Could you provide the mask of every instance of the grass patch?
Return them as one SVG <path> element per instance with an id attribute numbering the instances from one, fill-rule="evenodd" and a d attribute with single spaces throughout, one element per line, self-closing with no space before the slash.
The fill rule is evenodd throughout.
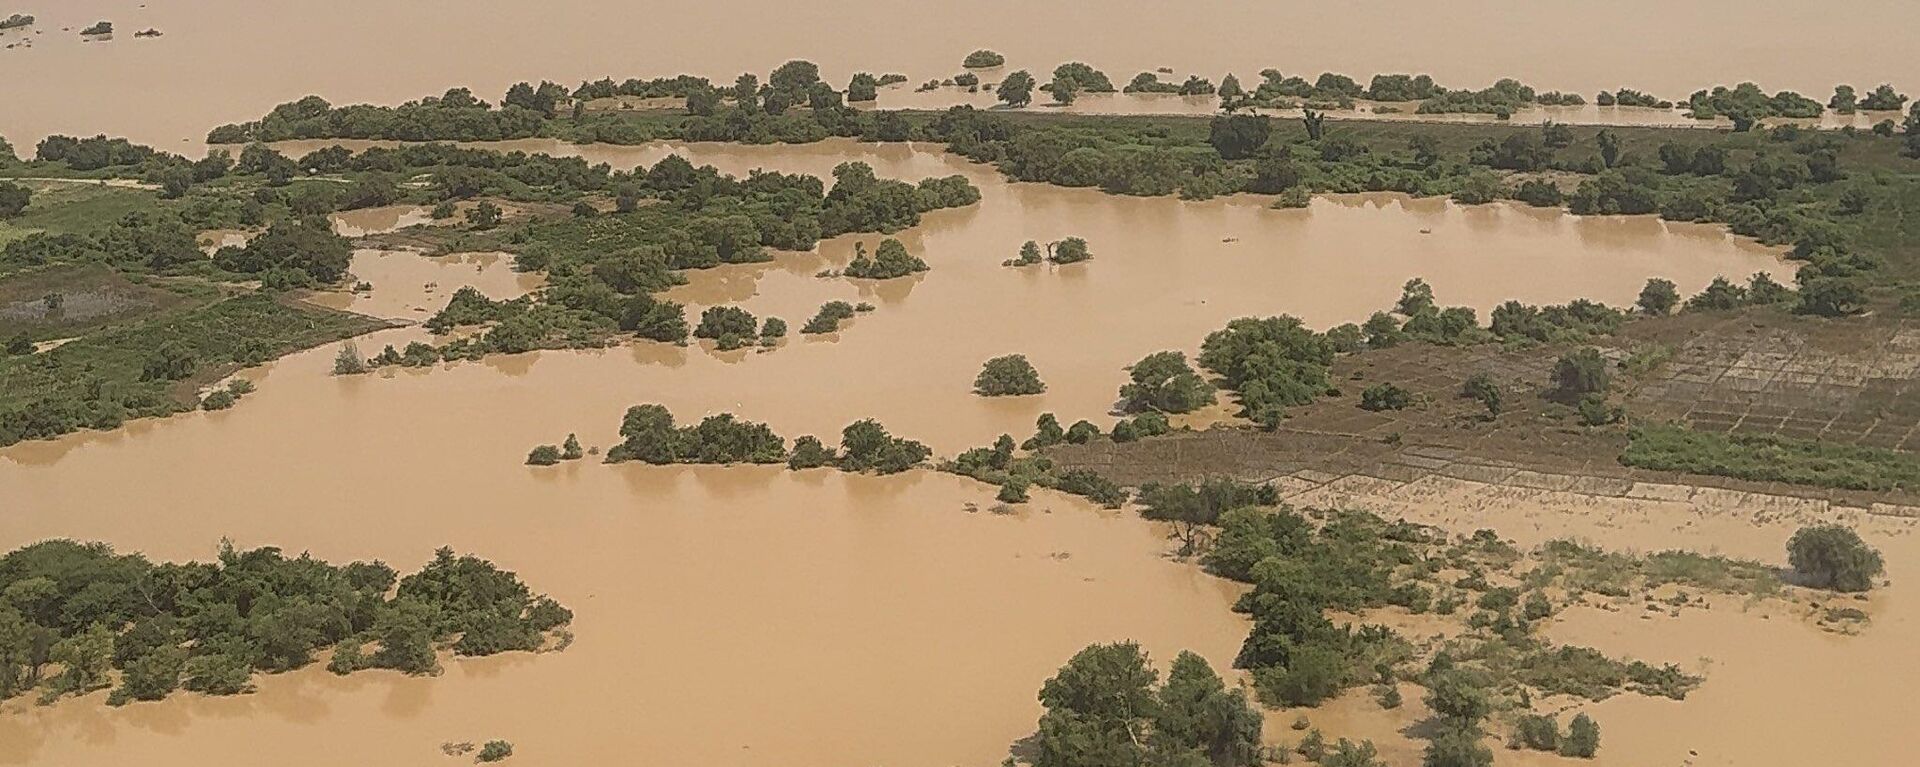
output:
<path id="1" fill-rule="evenodd" d="M 195 408 L 194 388 L 240 366 L 256 364 L 291 352 L 376 329 L 381 323 L 362 316 L 295 303 L 256 293 L 163 314 L 98 332 L 42 354 L 0 357 L 0 445 L 63 434 L 85 428 L 111 428 L 130 418 L 161 416 Z"/>
<path id="2" fill-rule="evenodd" d="M 165 283 L 142 277 L 131 277 L 98 263 L 50 265 L 0 280 L 0 338 L 11 338 L 24 331 L 36 340 L 80 335 L 110 324 L 130 321 L 177 307 L 184 302 L 202 304 L 218 299 L 217 288 L 180 282 Z"/>
<path id="3" fill-rule="evenodd" d="M 1833 488 L 1881 491 L 1920 488 L 1920 456 L 1886 449 L 1761 435 L 1728 435 L 1708 433 L 1668 424 L 1638 426 L 1631 430 L 1629 444 L 1619 459 L 1625 466 Z"/>
<path id="4" fill-rule="evenodd" d="M 22 183 L 34 190 L 31 202 L 22 215 L 0 223 L 0 246 L 38 231 L 58 233 L 93 234 L 134 211 L 153 211 L 160 202 L 156 192 L 143 189 L 107 186 L 101 184 L 27 181 Z"/>

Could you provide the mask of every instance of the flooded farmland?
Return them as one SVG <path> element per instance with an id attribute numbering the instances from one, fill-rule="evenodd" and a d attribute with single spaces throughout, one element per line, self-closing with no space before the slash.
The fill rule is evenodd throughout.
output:
<path id="1" fill-rule="evenodd" d="M 36 162 L 1 162 L 0 374 L 0 767 L 160 765 L 589 765 L 1111 767 L 1103 757 L 1045 755 L 1074 738 L 1123 741 L 1160 762 L 1237 767 L 1320 759 L 1315 741 L 1363 740 L 1393 767 L 1421 764 L 1449 742 L 1489 756 L 1437 767 L 1699 767 L 1904 763 L 1920 606 L 1906 581 L 1920 576 L 1920 386 L 1920 292 L 1903 233 L 1920 205 L 1920 108 L 1902 132 L 1773 130 L 1774 124 L 1863 129 L 1906 112 L 1832 110 L 1735 132 L 1671 109 L 1520 104 L 1507 130 L 1408 122 L 1496 122 L 1492 113 L 1417 115 L 1407 101 L 1339 107 L 1331 128 L 1292 108 L 1221 116 L 1217 97 L 1093 92 L 1010 120 L 990 89 L 941 84 L 976 47 L 1007 55 L 981 82 L 1084 60 L 1124 84 L 1135 71 L 1162 78 L 1420 72 L 1457 88 L 1514 76 L 1543 92 L 1633 88 L 1664 98 L 1747 80 L 1825 101 L 1834 85 L 1920 87 L 1911 64 L 1912 3 L 1871 0 L 1844 10 L 1746 2 L 1519 7 L 1492 2 L 1216 7 L 992 2 L 945 14 L 862 0 L 813 5 L 520 3 L 271 5 L 70 0 L 0 32 L 0 133 L 24 156 L 48 133 L 81 135 Z M 769 85 L 673 130 L 686 97 L 546 98 L 529 109 L 320 110 L 244 136 L 543 136 L 458 145 L 486 152 L 357 153 L 397 141 L 277 140 L 201 161 L 208 129 L 307 95 L 387 106 L 464 85 L 491 103 L 512 83 L 699 74 L 725 86 L 747 70 Z M 1193 732 L 1162 735 L 1175 687 L 1091 737 L 1048 717 L 1092 704 L 1050 688 L 1099 644 L 1132 641 L 1165 676 L 1192 650 L 1223 678 Z M 1159 351 L 1186 355 L 1234 319 L 1289 315 L 1320 332 L 1381 313 L 1388 327 L 1344 344 L 1276 329 L 1192 378 L 1212 404 L 1166 407 L 1174 434 L 1122 434 L 1132 365 Z M 737 183 L 652 165 L 673 155 L 742 179 L 763 170 L 831 179 L 849 161 L 896 181 L 838 197 L 787 178 Z M 898 473 L 855 462 L 842 428 L 867 418 L 933 452 Z M 409 583 L 343 564 L 372 559 L 412 573 L 443 547 L 512 571 Z M 33 543 L 93 540 L 170 567 L 85 570 Z M 252 581 L 234 548 L 277 547 L 344 566 Z M 1599 753 L 1530 742 L 1540 714 L 1602 724 Z M 986 360 L 1030 361 L 1039 394 L 974 392 Z M 928 268 L 885 280 L 845 275 L 891 237 Z M 747 310 L 747 332 L 661 330 L 663 307 L 693 320 L 724 306 Z M 649 402 L 688 426 L 724 413 L 750 425 L 661 433 L 622 415 Z M 1090 261 L 1012 265 L 1023 244 L 1085 239 Z M 1810 528 L 1865 544 L 1825 563 L 1787 551 Z M 853 72 L 904 74 L 857 110 L 834 107 Z M 841 444 L 820 469 L 777 465 L 802 434 Z M 1014 169 L 1046 157 L 1100 171 L 1019 183 Z M 1081 436 L 971 453 L 1007 434 L 1015 444 L 1055 417 Z M 831 301 L 860 306 L 835 331 L 790 333 Z M 760 423 L 783 438 L 772 464 L 741 463 Z M 1481 329 L 1510 300 L 1539 306 L 1520 330 Z M 817 61 L 821 82 L 782 84 L 772 67 Z M 464 287 L 466 306 L 443 335 L 427 323 Z M 1780 96 L 1741 117 L 1810 111 Z M 1080 684 L 1117 684 L 1125 669 L 1088 667 Z M 1438 306 L 1395 305 L 1419 279 Z M 944 118 L 862 112 L 980 107 Z M 1856 588 L 1815 571 L 1865 568 Z M 517 635 L 547 606 L 566 616 Z M 411 629 L 418 662 L 392 661 Z M 1625 309 L 1562 312 L 1576 298 Z M 1101 506 L 1098 481 L 1132 499 Z"/>
<path id="2" fill-rule="evenodd" d="M 797 322 L 825 299 L 876 304 L 832 338 L 796 337 L 765 353 L 643 343 L 597 351 L 541 352 L 349 379 L 326 376 L 334 350 L 323 346 L 246 373 L 261 389 L 233 411 L 190 415 L 0 450 L 0 481 L 15 512 L 0 520 L 0 539 L 19 542 L 57 535 L 106 540 L 162 558 L 203 557 L 223 535 L 247 545 L 284 545 L 325 557 L 417 561 L 441 544 L 485 552 L 577 608 L 579 642 L 560 654 L 453 662 L 439 679 L 374 673 L 337 678 L 317 668 L 263 678 L 257 694 L 229 699 L 180 698 L 113 711 L 84 698 L 41 709 L 10 703 L 0 764 L 114 764 L 137 752 L 219 764 L 245 758 L 257 737 L 281 744 L 285 764 L 434 764 L 439 742 L 509 736 L 540 763 L 565 764 L 642 753 L 673 763 L 831 765 L 854 757 L 892 764 L 995 762 L 1033 726 L 1032 691 L 1061 659 L 1087 642 L 1137 638 L 1162 662 L 1189 648 L 1226 667 L 1246 627 L 1228 608 L 1240 588 L 1168 557 L 1162 528 L 1055 494 L 1012 516 L 990 514 L 991 486 L 925 471 L 883 478 L 765 469 L 576 465 L 538 472 L 517 465 L 527 446 L 578 431 L 586 445 L 605 447 L 625 406 L 660 401 L 686 420 L 724 409 L 793 434 L 827 434 L 866 416 L 949 454 L 1007 432 L 1024 435 L 1040 411 L 1104 421 L 1127 364 L 1159 348 L 1189 349 L 1231 317 L 1292 311 L 1318 327 L 1358 320 L 1391 302 L 1401 281 L 1423 275 L 1444 301 L 1486 309 L 1501 300 L 1629 302 L 1647 274 L 1667 275 L 1691 292 L 1715 275 L 1792 270 L 1773 251 L 1703 226 L 1386 196 L 1336 196 L 1282 212 L 1253 197 L 1196 203 L 1010 183 L 931 148 L 830 143 L 801 147 L 513 145 L 628 167 L 676 152 L 735 174 L 759 167 L 825 175 L 839 162 L 862 159 L 892 178 L 965 173 L 984 191 L 980 205 L 933 214 L 900 236 L 933 270 L 888 284 L 814 276 L 851 258 L 855 235 L 764 263 L 697 271 L 669 294 L 696 307 L 735 303 Z M 463 283 L 502 299 L 538 287 L 496 254 L 430 258 L 407 252 L 360 251 L 352 270 L 371 292 L 324 294 L 319 300 L 381 316 L 415 320 Z M 1039 396 L 986 401 L 966 391 L 980 360 L 1008 351 L 1028 354 L 1051 387 Z M 1083 265 L 1018 269 L 1001 266 L 1023 240 L 1086 236 L 1096 257 Z M 393 211 L 335 224 L 364 232 L 389 228 L 413 213 Z M 405 327 L 360 339 L 366 352 L 425 336 Z"/>

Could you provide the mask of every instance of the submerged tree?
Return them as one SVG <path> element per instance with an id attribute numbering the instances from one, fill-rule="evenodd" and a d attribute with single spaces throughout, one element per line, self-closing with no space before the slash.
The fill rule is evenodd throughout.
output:
<path id="1" fill-rule="evenodd" d="M 1865 543 L 1853 530 L 1837 525 L 1815 525 L 1800 529 L 1790 539 L 1787 545 L 1790 563 L 1795 573 L 1810 585 L 1845 592 L 1858 592 L 1870 589 L 1874 580 L 1884 571 L 1884 564 L 1880 553 Z"/>
<path id="2" fill-rule="evenodd" d="M 1024 355 L 1015 354 L 992 358 L 985 363 L 973 386 L 974 393 L 983 396 L 1006 396 L 1039 394 L 1045 391 L 1046 387 L 1031 364 Z"/>

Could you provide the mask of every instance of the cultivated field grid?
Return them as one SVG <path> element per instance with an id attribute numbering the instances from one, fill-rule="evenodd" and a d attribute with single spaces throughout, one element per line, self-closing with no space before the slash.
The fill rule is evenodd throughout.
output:
<path id="1" fill-rule="evenodd" d="M 1906 320 L 1876 323 L 1854 348 L 1833 352 L 1808 335 L 1764 327 L 1748 333 L 1706 332 L 1691 339 L 1675 351 L 1674 357 L 1634 390 L 1628 406 L 1631 413 L 1679 419 L 1695 429 L 1724 433 L 1761 434 L 1920 452 L 1920 328 Z"/>

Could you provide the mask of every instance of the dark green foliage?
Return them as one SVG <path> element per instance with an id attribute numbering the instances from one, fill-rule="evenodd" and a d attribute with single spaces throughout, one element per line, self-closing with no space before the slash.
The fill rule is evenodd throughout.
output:
<path id="1" fill-rule="evenodd" d="M 1071 62 L 1057 66 L 1053 73 L 1053 83 L 1057 86 L 1064 83 L 1077 92 L 1108 93 L 1116 91 L 1113 85 L 1104 73 L 1080 62 Z"/>
<path id="2" fill-rule="evenodd" d="M 1053 413 L 1049 412 L 1040 415 L 1036 420 L 1036 433 L 1021 445 L 1022 449 L 1031 451 L 1036 450 L 1060 443 L 1064 441 L 1065 434 L 1064 430 Z"/>
<path id="3" fill-rule="evenodd" d="M 1647 281 L 1636 302 L 1636 306 L 1646 313 L 1653 316 L 1666 316 L 1680 301 L 1676 286 L 1672 281 L 1661 278 L 1652 278 Z"/>
<path id="4" fill-rule="evenodd" d="M 352 248 L 346 240 L 336 234 L 325 224 L 288 223 L 273 225 L 267 232 L 249 240 L 245 246 L 222 248 L 214 256 L 214 264 L 222 269 L 243 274 L 257 274 L 272 287 L 298 287 L 333 284 L 344 276 L 352 258 Z"/>
<path id="5" fill-rule="evenodd" d="M 1290 315 L 1263 319 L 1243 318 L 1231 321 L 1225 329 L 1210 334 L 1203 343 L 1199 363 L 1220 376 L 1227 388 L 1238 392 L 1242 415 L 1268 427 L 1277 424 L 1285 407 L 1306 404 L 1324 393 L 1329 387 L 1327 376 L 1334 352 L 1330 344 Z"/>
<path id="6" fill-rule="evenodd" d="M 230 363 L 257 364 L 278 355 L 368 330 L 375 325 L 355 316 L 277 302 L 269 296 L 254 294 L 219 300 L 201 307 L 102 330 L 41 354 L 0 357 L 0 447 L 23 440 L 53 437 L 85 428 L 113 428 L 130 418 L 162 416 L 198 407 L 194 397 L 180 398 L 173 384 Z"/>
<path id="7" fill-rule="evenodd" d="M 1031 102 L 1032 92 L 1036 84 L 1031 75 L 1023 69 L 1012 73 L 1003 78 L 996 88 L 996 98 L 1010 107 L 1018 108 L 1026 106 Z"/>
<path id="8" fill-rule="evenodd" d="M 476 756 L 476 761 L 483 763 L 488 763 L 501 761 L 512 756 L 514 752 L 512 744 L 504 740 L 490 740 L 484 744 Z"/>
<path id="9" fill-rule="evenodd" d="M 788 467 L 795 470 L 822 467 L 834 464 L 839 458 L 833 451 L 825 447 L 819 439 L 811 435 L 805 435 L 796 439 L 787 462 Z"/>
<path id="10" fill-rule="evenodd" d="M 841 321 L 853 317 L 855 309 L 852 305 L 842 301 L 830 301 L 823 305 L 814 316 L 801 329 L 801 334 L 820 334 L 836 332 Z"/>
<path id="11" fill-rule="evenodd" d="M 623 441 L 606 451 L 606 462 L 613 463 L 635 460 L 656 464 L 685 463 L 721 464 L 742 463 L 780 463 L 788 460 L 785 440 L 764 424 L 738 420 L 730 413 L 710 415 L 694 426 L 676 428 L 672 414 L 665 407 L 655 404 L 632 406 L 625 414 L 620 430 Z"/>
<path id="12" fill-rule="evenodd" d="M 1423 753 L 1422 767 L 1491 767 L 1493 760 L 1492 751 L 1480 742 L 1482 735 L 1479 731 L 1449 728 L 1442 731 L 1430 741 Z"/>
<path id="13" fill-rule="evenodd" d="M 1031 481 L 1024 477 L 1012 476 L 1002 483 L 995 499 L 1002 503 L 1026 503 L 1029 499 L 1028 491 Z"/>
<path id="14" fill-rule="evenodd" d="M 1552 752 L 1558 751 L 1561 740 L 1560 726 L 1554 716 L 1548 715 L 1526 714 L 1518 719 L 1516 727 L 1516 742 L 1521 746 L 1528 749 Z"/>
<path id="15" fill-rule="evenodd" d="M 871 470 L 881 474 L 896 473 L 914 467 L 929 457 L 932 451 L 920 442 L 892 436 L 878 421 L 867 419 L 850 424 L 842 431 L 840 467 L 846 471 L 861 472 Z"/>
<path id="16" fill-rule="evenodd" d="M 388 598 L 396 577 L 392 569 L 377 562 L 336 566 L 304 556 L 289 558 L 273 547 L 242 552 L 224 544 L 216 561 L 154 564 L 137 555 L 118 555 L 105 545 L 53 540 L 22 547 L 0 558 L 0 591 L 9 597 L 0 607 L 0 700 L 38 685 L 38 667 L 50 661 L 62 664 L 62 673 L 45 681 L 44 698 L 104 687 L 109 668 L 121 671 L 121 684 L 108 699 L 113 704 L 162 698 L 177 687 L 210 694 L 246 692 L 254 671 L 286 671 L 309 664 L 318 650 L 338 645 L 333 666 L 342 671 L 377 665 L 421 674 L 434 668 L 434 646 L 457 634 L 508 630 L 525 638 L 506 650 L 538 646 L 541 632 L 566 624 L 572 615 L 549 599 L 535 598 L 518 578 L 474 557 L 455 558 L 450 549 L 441 549 L 430 565 L 400 581 L 397 596 Z M 371 641 L 380 647 L 370 659 L 360 656 L 359 645 Z"/>
<path id="17" fill-rule="evenodd" d="M 25 211 L 31 200 L 32 195 L 31 190 L 24 186 L 13 183 L 0 181 L 0 219 L 13 218 L 18 216 Z"/>
<path id="18" fill-rule="evenodd" d="M 1503 393 L 1489 373 L 1476 373 L 1463 382 L 1462 396 L 1478 401 L 1486 408 L 1490 416 L 1498 416 L 1503 409 Z"/>
<path id="19" fill-rule="evenodd" d="M 1599 748 L 1600 734 L 1599 726 L 1585 712 L 1576 715 L 1570 723 L 1567 734 L 1561 744 L 1560 753 L 1563 756 L 1591 759 L 1596 755 Z"/>
<path id="20" fill-rule="evenodd" d="M 1625 412 L 1623 407 L 1610 405 L 1602 394 L 1595 393 L 1581 397 L 1577 402 L 1576 409 L 1582 424 L 1586 426 L 1600 426 L 1618 423 L 1624 418 Z"/>
<path id="21" fill-rule="evenodd" d="M 729 335 L 740 337 L 749 337 L 757 335 L 758 320 L 750 313 L 737 307 L 711 307 L 703 311 L 700 322 L 693 332 L 694 337 L 716 339 Z"/>
<path id="22" fill-rule="evenodd" d="M 1042 394 L 1046 389 L 1037 372 L 1024 356 L 1016 354 L 996 357 L 987 361 L 973 384 L 974 393 L 983 396 L 999 396 Z"/>
<path id="23" fill-rule="evenodd" d="M 873 257 L 868 258 L 863 244 L 856 243 L 856 255 L 843 272 L 850 277 L 881 280 L 901 277 L 928 270 L 928 265 L 921 259 L 908 253 L 904 245 L 894 238 L 886 238 L 878 246 Z"/>
<path id="24" fill-rule="evenodd" d="M 967 68 L 990 68 L 1002 66 L 1005 62 L 1005 57 L 994 51 L 986 49 L 980 49 L 968 54 L 963 61 L 963 66 Z"/>
<path id="25" fill-rule="evenodd" d="M 1632 428 L 1628 445 L 1619 458 L 1623 464 L 1644 468 L 1816 486 L 1881 491 L 1920 487 L 1920 460 L 1907 453 L 1864 446 L 1840 444 L 1767 435 L 1715 434 L 1675 425 L 1645 424 Z"/>
<path id="26" fill-rule="evenodd" d="M 1067 237 L 1060 241 L 1049 244 L 1047 260 L 1057 264 L 1069 264 L 1082 262 L 1092 258 L 1085 240 L 1078 237 Z"/>
<path id="27" fill-rule="evenodd" d="M 1113 767 L 1119 765 L 1215 765 L 1219 767 L 1253 767 L 1260 764 L 1262 718 L 1239 690 L 1230 690 L 1197 654 L 1184 653 L 1175 661 L 1165 684 L 1156 689 L 1157 676 L 1136 644 L 1091 645 L 1074 656 L 1039 692 L 1045 710 L 1033 741 L 1035 767 Z"/>
<path id="28" fill-rule="evenodd" d="M 1370 411 L 1397 410 L 1403 409 L 1413 404 L 1413 396 L 1407 391 L 1391 383 L 1381 383 L 1369 387 L 1362 392 L 1361 408 Z"/>
<path id="29" fill-rule="evenodd" d="M 1213 404 L 1216 398 L 1214 388 L 1189 365 L 1183 351 L 1164 351 L 1150 354 L 1128 368 L 1130 382 L 1121 386 L 1119 392 L 1123 410 L 1127 412 L 1156 411 L 1166 413 L 1186 413 Z"/>
<path id="30" fill-rule="evenodd" d="M 1686 105 L 1695 119 L 1708 119 L 1718 116 L 1726 116 L 1734 122 L 1736 132 L 1748 130 L 1760 119 L 1766 117 L 1789 117 L 1804 118 L 1819 117 L 1824 110 L 1821 104 L 1794 92 L 1785 90 L 1768 97 L 1755 83 L 1743 82 L 1731 89 L 1724 86 L 1716 86 L 1710 90 L 1700 90 L 1690 96 Z"/>
<path id="31" fill-rule="evenodd" d="M 1215 117 L 1211 124 L 1208 141 L 1224 160 L 1237 160 L 1251 157 L 1266 144 L 1272 132 L 1271 118 L 1255 115 L 1233 114 Z"/>
<path id="32" fill-rule="evenodd" d="M 1716 277 L 1701 293 L 1689 299 L 1686 304 L 1687 311 L 1731 310 L 1746 305 L 1748 301 L 1746 289 L 1729 281 L 1723 277 Z"/>
<path id="33" fill-rule="evenodd" d="M 532 450 L 525 461 L 526 465 L 549 466 L 557 464 L 562 460 L 562 453 L 560 448 L 553 445 L 540 445 Z"/>
<path id="34" fill-rule="evenodd" d="M 1438 94 L 1422 103 L 1416 111 L 1420 113 L 1484 113 L 1503 118 L 1511 116 L 1514 112 L 1535 102 L 1536 94 L 1532 88 L 1512 79 L 1503 79 L 1481 91 L 1453 90 Z"/>
<path id="35" fill-rule="evenodd" d="M 1596 348 L 1586 347 L 1561 356 L 1554 368 L 1551 381 L 1554 392 L 1563 397 L 1575 399 L 1591 394 L 1600 394 L 1605 392 L 1609 386 L 1611 374 L 1607 363 Z"/>
<path id="36" fill-rule="evenodd" d="M 1149 484 L 1141 488 L 1139 502 L 1143 507 L 1141 513 L 1145 518 L 1166 521 L 1187 520 L 1206 525 L 1216 525 L 1223 514 L 1230 510 L 1252 506 L 1271 506 L 1277 502 L 1277 490 L 1270 484 L 1255 485 L 1218 478 L 1196 485 L 1167 485 Z"/>
<path id="37" fill-rule="evenodd" d="M 1880 553 L 1865 543 L 1853 530 L 1836 525 L 1814 525 L 1798 530 L 1787 544 L 1789 562 L 1797 576 L 1811 585 L 1843 592 L 1861 592 L 1872 588 L 1875 579 L 1883 573 L 1884 565 Z"/>

